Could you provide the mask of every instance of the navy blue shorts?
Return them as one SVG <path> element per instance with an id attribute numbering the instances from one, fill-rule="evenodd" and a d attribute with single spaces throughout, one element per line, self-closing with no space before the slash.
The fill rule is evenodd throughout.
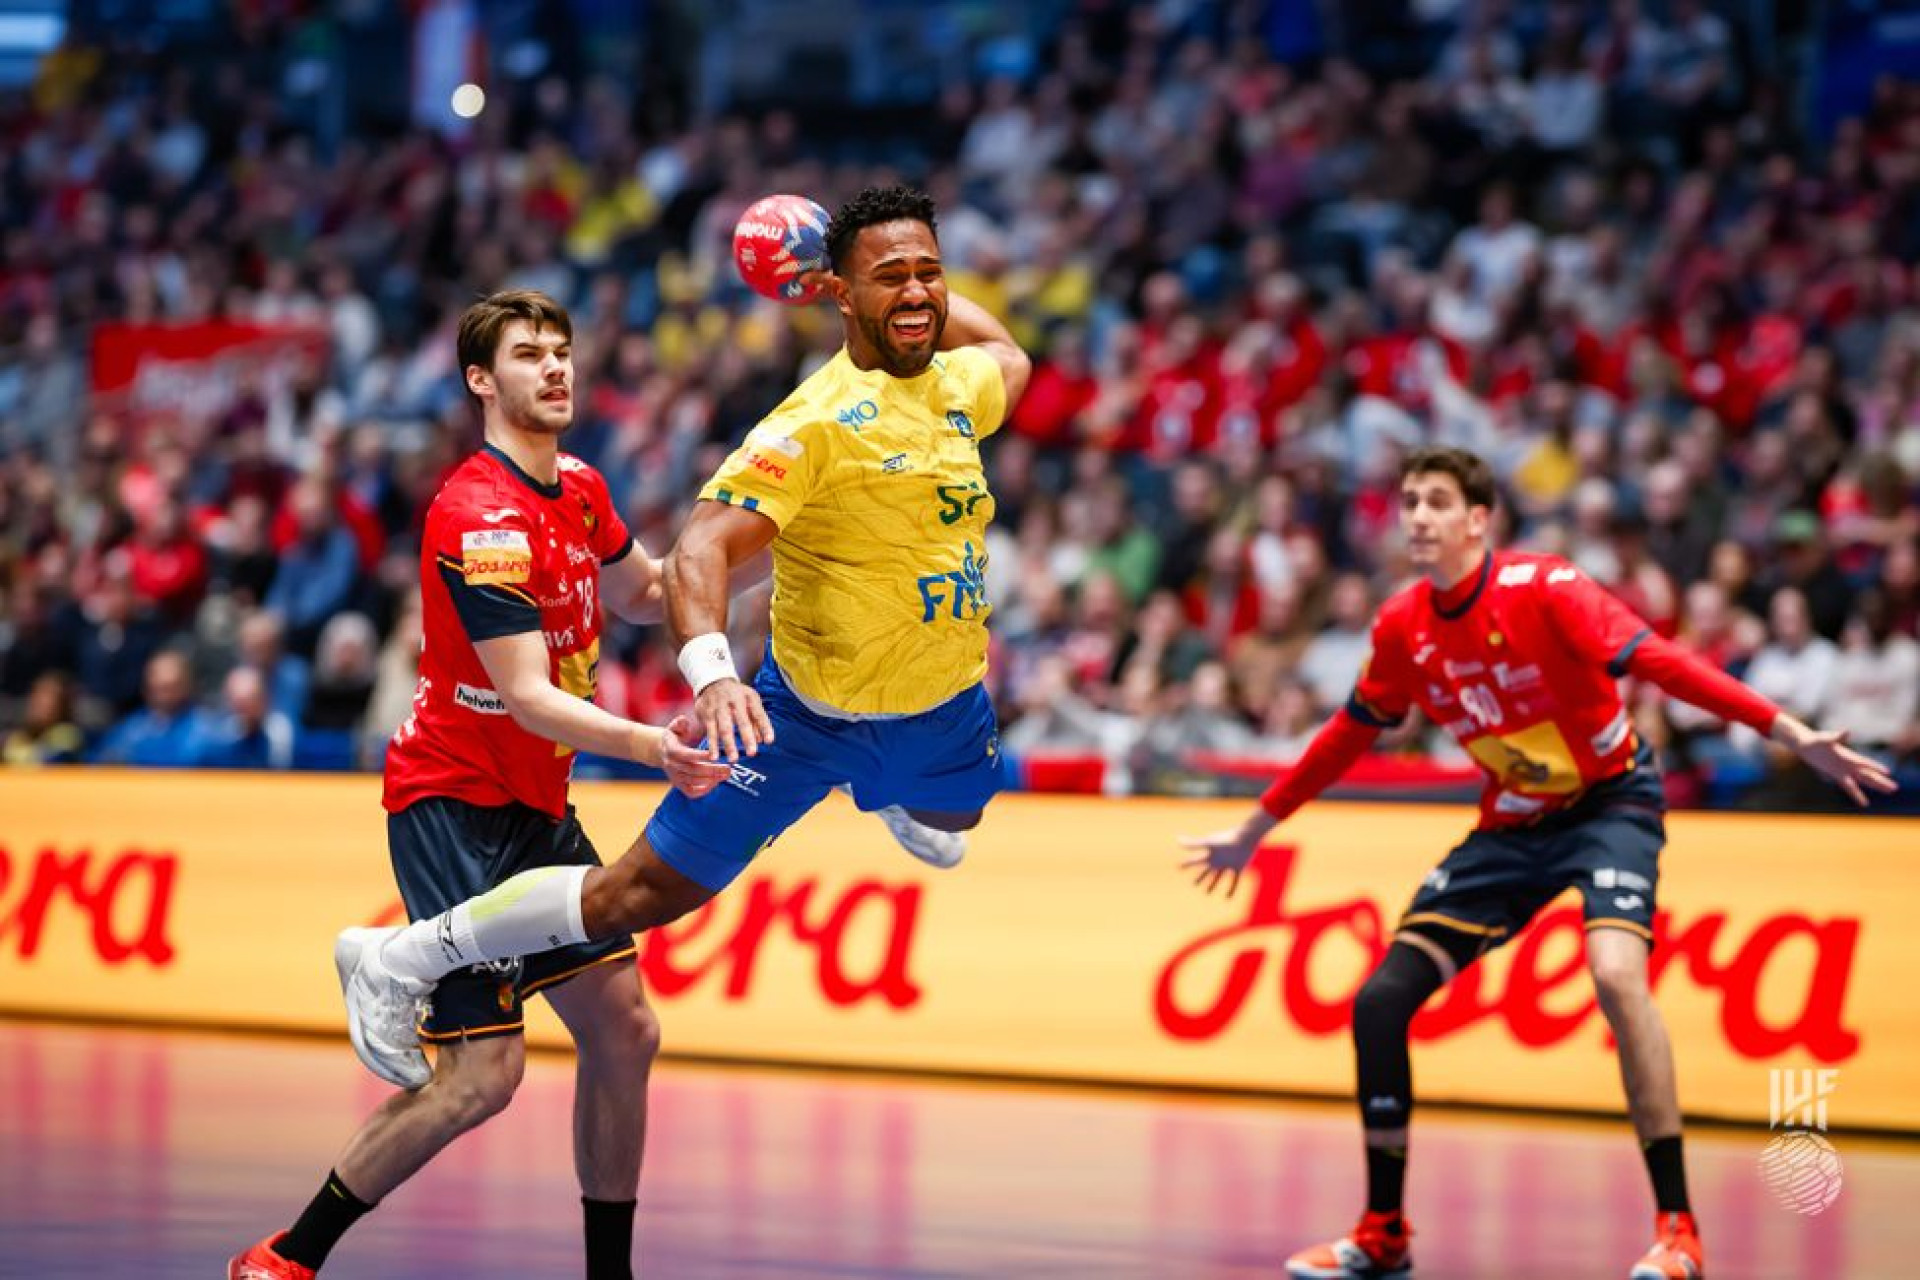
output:
<path id="1" fill-rule="evenodd" d="M 419 801 L 388 818 L 390 856 L 401 895 L 411 920 L 433 917 L 525 870 L 547 866 L 600 865 L 600 859 L 570 807 L 564 822 L 518 802 L 496 808 L 437 796 Z M 557 984 L 594 965 L 631 958 L 637 951 L 630 937 L 618 936 L 509 960 L 485 962 L 449 973 L 434 990 L 431 1011 L 421 1027 L 421 1039 L 432 1042 L 523 1033 L 525 997 Z"/>
<path id="2" fill-rule="evenodd" d="M 839 785 L 850 784 L 856 804 L 867 812 L 898 804 L 912 810 L 957 814 L 978 813 L 1004 785 L 995 714 L 986 690 L 977 684 L 925 713 L 899 718 L 849 721 L 820 716 L 809 710 L 790 690 L 769 651 L 754 682 L 775 732 L 775 741 L 736 763 L 727 782 L 699 801 L 672 791 L 656 811 L 644 832 L 650 845 L 668 865 L 705 887 L 718 892 L 738 876 L 751 860 Z"/>
<path id="3" fill-rule="evenodd" d="M 1660 852 L 1665 842 L 1663 791 L 1657 769 L 1645 765 L 1596 785 L 1572 807 L 1527 827 L 1495 831 L 1475 830 L 1428 875 L 1400 921 L 1400 929 L 1429 933 L 1447 932 L 1479 939 L 1481 952 L 1500 946 L 1568 887 L 1580 890 L 1587 929 L 1618 926 L 1652 940 Z"/>

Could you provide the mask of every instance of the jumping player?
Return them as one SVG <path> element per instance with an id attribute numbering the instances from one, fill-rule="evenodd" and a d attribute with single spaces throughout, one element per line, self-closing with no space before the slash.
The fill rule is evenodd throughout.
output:
<path id="1" fill-rule="evenodd" d="M 1455 737 L 1486 771 L 1479 824 L 1417 890 L 1383 961 L 1357 993 L 1353 1022 L 1369 1186 L 1366 1211 L 1350 1236 L 1291 1257 L 1289 1274 L 1331 1280 L 1408 1274 L 1410 1229 L 1402 1212 L 1412 1094 L 1408 1041 L 1410 1019 L 1427 999 L 1476 959 L 1513 937 L 1544 905 L 1571 886 L 1584 896 L 1589 966 L 1601 1007 L 1616 1038 L 1629 1112 L 1643 1149 L 1658 1211 L 1655 1243 L 1629 1274 L 1637 1280 L 1704 1275 L 1703 1250 L 1688 1200 L 1671 1045 L 1650 991 L 1649 966 L 1664 805 L 1659 780 L 1614 683 L 1624 673 L 1649 680 L 1675 697 L 1771 736 L 1864 805 L 1866 788 L 1889 793 L 1895 785 L 1883 766 L 1845 747 L 1842 732 L 1817 732 L 1734 680 L 1665 641 L 1572 565 L 1557 557 L 1489 550 L 1485 540 L 1496 495 L 1486 463 L 1462 450 L 1432 448 L 1412 453 L 1402 468 L 1401 521 L 1410 557 L 1425 577 L 1387 601 L 1374 620 L 1371 656 L 1346 707 L 1328 720 L 1295 768 L 1275 782 L 1239 829 L 1182 841 L 1199 854 L 1186 862 L 1209 893 L 1225 879 L 1229 893 L 1266 834 L 1340 777 L 1384 729 L 1399 723 L 1414 705 Z"/>
<path id="2" fill-rule="evenodd" d="M 1027 385 L 1030 362 L 997 319 L 946 289 L 930 199 L 900 187 L 864 190 L 831 219 L 827 287 L 843 319 L 845 347 L 760 423 L 706 486 L 665 567 L 668 616 L 711 752 L 733 768 L 727 784 L 698 804 L 672 793 L 615 866 L 537 870 L 363 947 L 346 995 L 356 1043 L 378 1044 L 375 1070 L 401 1072 L 420 1053 L 404 1008 L 451 969 L 653 928 L 704 904 L 836 786 L 850 785 L 857 805 L 949 834 L 971 829 L 1002 782 L 995 715 L 982 683 L 986 668 L 985 530 L 993 511 L 978 452 Z M 728 574 L 771 546 L 774 560 L 771 643 L 753 685 L 740 681 L 725 639 Z"/>
<path id="3" fill-rule="evenodd" d="M 604 608 L 640 615 L 659 609 L 658 567 L 630 537 L 598 472 L 559 451 L 558 440 L 574 419 L 570 318 L 557 302 L 534 291 L 497 292 L 466 310 L 458 330 L 458 357 L 484 423 L 486 445 L 451 476 L 428 509 L 420 557 L 425 637 L 413 714 L 394 735 L 384 768 L 390 855 L 409 916 L 425 920 L 529 867 L 591 867 L 600 862 L 566 798 L 574 753 L 583 750 L 658 766 L 689 798 L 706 794 L 728 773 L 696 746 L 698 732 L 684 717 L 666 730 L 616 717 L 592 703 Z M 406 1088 L 371 1114 L 292 1229 L 272 1235 L 230 1262 L 229 1280 L 304 1280 L 318 1272 L 336 1242 L 358 1219 L 459 1135 L 507 1106 L 524 1068 L 523 1000 L 541 992 L 564 1022 L 578 1049 L 575 1135 L 590 1280 L 628 1280 L 648 1078 L 660 1033 L 638 983 L 632 939 L 612 935 L 530 957 L 464 967 L 440 985 L 419 1035 L 441 1045 L 435 1071 L 418 1052 L 387 1075 Z M 348 931 L 335 955 L 344 977 L 358 955 L 358 934 Z M 414 1024 L 412 1003 L 391 1012 Z"/>

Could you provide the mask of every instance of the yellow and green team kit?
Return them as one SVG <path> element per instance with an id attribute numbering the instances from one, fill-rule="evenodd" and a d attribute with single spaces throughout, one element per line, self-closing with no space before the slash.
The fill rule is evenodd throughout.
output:
<path id="1" fill-rule="evenodd" d="M 985 531 L 994 509 L 978 454 L 980 441 L 999 428 L 1006 408 L 1003 377 L 993 358 L 975 346 L 938 354 L 925 372 L 910 378 L 858 369 L 843 349 L 759 424 L 701 491 L 700 497 L 758 512 L 775 522 L 772 646 L 781 670 L 796 693 L 810 702 L 857 715 L 903 715 L 924 712 L 983 679 L 986 670 L 988 601 L 985 589 Z"/>

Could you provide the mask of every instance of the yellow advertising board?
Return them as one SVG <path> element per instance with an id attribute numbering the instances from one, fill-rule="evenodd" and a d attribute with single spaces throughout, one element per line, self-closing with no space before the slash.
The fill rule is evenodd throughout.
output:
<path id="1" fill-rule="evenodd" d="M 642 974 L 664 1021 L 667 1051 L 726 1058 L 1346 1096 L 1351 1091 L 1350 1002 L 1414 886 L 1472 822 L 1465 807 L 1323 803 L 1289 821 L 1231 899 L 1199 893 L 1180 870 L 1176 837 L 1237 821 L 1242 803 L 1008 796 L 996 802 L 961 868 L 935 873 L 898 850 L 882 825 L 835 794 L 707 909 L 641 939 Z M 341 925 L 398 919 L 376 778 L 53 770 L 0 777 L 0 1011 L 242 1027 L 332 1030 L 340 1025 L 330 940 Z M 1920 821 L 1682 813 L 1671 817 L 1660 894 L 1656 988 L 1676 1045 L 1683 1104 L 1691 1114 L 1766 1121 L 1772 1069 L 1836 1069 L 1832 1125 L 1920 1130 L 1920 1009 L 1909 987 L 1920 961 Z M 1618 1070 L 1584 970 L 1577 903 L 1554 904 L 1531 929 L 1437 997 L 1415 1023 L 1416 1076 L 1423 1098 L 1611 1112 L 1621 1109 Z M 585 825 L 610 861 L 622 851 L 659 798 L 654 786 L 591 783 L 574 789 Z M 563 1043 L 557 1023 L 542 1010 L 530 1026 L 535 1043 Z"/>

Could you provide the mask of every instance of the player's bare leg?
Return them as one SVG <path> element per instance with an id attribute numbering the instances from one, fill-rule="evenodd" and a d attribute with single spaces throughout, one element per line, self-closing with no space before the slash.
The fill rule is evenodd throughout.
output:
<path id="1" fill-rule="evenodd" d="M 1618 1044 L 1619 1061 L 1630 1116 L 1653 1180 L 1658 1211 L 1655 1244 L 1630 1274 L 1642 1280 L 1703 1275 L 1703 1254 L 1688 1203 L 1681 1143 L 1681 1121 L 1671 1040 L 1651 991 L 1649 975 L 1650 944 L 1638 934 L 1624 929 L 1603 927 L 1590 930 L 1587 936 L 1588 961 L 1599 1003 Z"/>
<path id="2" fill-rule="evenodd" d="M 590 871 L 581 884 L 580 917 L 587 938 L 599 938 L 622 933 L 638 933 L 674 921 L 707 903 L 716 893 L 671 867 L 654 851 L 643 832 L 615 864 Z"/>
<path id="3" fill-rule="evenodd" d="M 577 1051 L 573 1154 L 582 1193 L 588 1280 L 632 1276 L 632 1236 L 644 1142 L 648 1077 L 660 1043 L 660 1023 L 646 1002 L 631 960 L 597 965 L 544 993 L 571 1034 Z"/>
<path id="4" fill-rule="evenodd" d="M 501 1112 L 512 1099 L 524 1074 L 525 1048 L 522 1036 L 508 1035 L 484 1039 L 451 1041 L 439 1049 L 433 1079 L 421 1089 L 396 1094 L 376 1110 L 349 1142 L 336 1166 L 342 1181 L 360 1199 L 372 1205 L 409 1178 L 455 1138 Z"/>

